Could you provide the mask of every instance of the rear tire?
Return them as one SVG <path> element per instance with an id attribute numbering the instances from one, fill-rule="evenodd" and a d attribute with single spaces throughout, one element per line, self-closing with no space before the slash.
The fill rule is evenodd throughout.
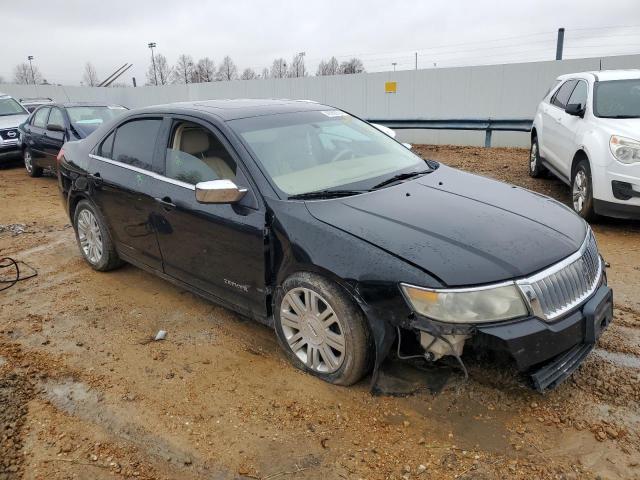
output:
<path id="1" fill-rule="evenodd" d="M 597 221 L 597 216 L 594 211 L 593 200 L 592 178 L 589 161 L 583 158 L 576 166 L 573 173 L 571 185 L 572 195 L 572 205 L 574 210 L 583 218 L 589 222 Z"/>
<path id="2" fill-rule="evenodd" d="M 75 208 L 73 223 L 77 241 L 81 252 L 86 262 L 94 269 L 98 271 L 108 271 L 116 268 L 122 265 L 122 262 L 118 255 L 105 222 L 97 209 L 87 200 L 81 200 Z"/>
<path id="3" fill-rule="evenodd" d="M 31 151 L 28 147 L 23 150 L 23 157 L 26 171 L 31 178 L 37 177 L 42 177 L 43 169 L 35 164 Z"/>
<path id="4" fill-rule="evenodd" d="M 330 383 L 345 386 L 351 385 L 359 381 L 369 370 L 372 355 L 371 336 L 364 314 L 340 286 L 316 274 L 305 272 L 300 272 L 293 275 L 286 280 L 276 294 L 274 312 L 275 328 L 278 339 L 286 355 L 293 365 Z"/>
<path id="5" fill-rule="evenodd" d="M 534 178 L 538 178 L 546 176 L 548 170 L 542 165 L 539 152 L 539 145 L 538 141 L 537 136 L 534 136 L 532 140 L 529 159 L 529 175 Z"/>

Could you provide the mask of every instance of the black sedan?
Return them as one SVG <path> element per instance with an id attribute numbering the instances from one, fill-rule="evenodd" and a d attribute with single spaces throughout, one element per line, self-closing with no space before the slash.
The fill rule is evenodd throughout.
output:
<path id="1" fill-rule="evenodd" d="M 89 103 L 53 103 L 42 105 L 31 113 L 29 117 L 20 127 L 22 151 L 26 170 L 30 176 L 37 177 L 42 175 L 43 168 L 56 168 L 56 158 L 61 147 L 67 141 L 79 140 L 84 138 L 105 122 L 112 120 L 128 110 L 124 106 Z"/>
<path id="2" fill-rule="evenodd" d="M 366 122 L 330 106 L 301 101 L 231 100 L 174 104 L 131 111 L 97 129 L 83 141 L 66 143 L 60 155 L 59 184 L 84 259 L 96 270 L 107 271 L 127 261 L 209 299 L 273 327 L 291 363 L 331 383 L 351 385 L 373 368 L 373 381 L 389 351 L 401 358 L 417 355 L 431 363 L 449 355 L 464 368 L 463 349 L 507 352 L 519 368 L 531 373 L 534 386 L 540 390 L 556 385 L 581 363 L 612 318 L 612 296 L 593 234 L 587 224 L 568 208 L 546 197 L 423 159 Z"/>

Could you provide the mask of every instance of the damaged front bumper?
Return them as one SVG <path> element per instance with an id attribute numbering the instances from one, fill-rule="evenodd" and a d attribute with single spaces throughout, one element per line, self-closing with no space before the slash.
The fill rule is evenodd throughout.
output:
<path id="1" fill-rule="evenodd" d="M 469 327 L 434 325 L 434 322 L 423 317 L 415 317 L 412 326 L 428 339 L 436 336 L 451 339 L 464 338 L 463 342 L 475 349 L 507 353 L 514 360 L 518 370 L 529 373 L 535 389 L 541 392 L 555 387 L 575 371 L 594 346 L 598 338 L 613 318 L 613 296 L 612 291 L 604 281 L 591 297 L 577 309 L 552 322 L 546 322 L 536 317 L 532 316 L 514 321 Z"/>

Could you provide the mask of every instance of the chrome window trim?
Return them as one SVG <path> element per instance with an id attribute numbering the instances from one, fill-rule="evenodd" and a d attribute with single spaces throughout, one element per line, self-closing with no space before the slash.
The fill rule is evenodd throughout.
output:
<path id="1" fill-rule="evenodd" d="M 195 185 L 189 184 L 185 182 L 173 179 L 148 170 L 104 157 L 93 154 L 89 154 L 90 158 L 101 161 L 133 171 L 139 173 L 150 176 L 155 179 L 194 191 L 196 189 Z"/>

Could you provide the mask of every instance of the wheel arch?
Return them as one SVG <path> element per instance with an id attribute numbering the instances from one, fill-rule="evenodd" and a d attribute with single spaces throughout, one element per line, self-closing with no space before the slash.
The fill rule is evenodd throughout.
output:
<path id="1" fill-rule="evenodd" d="M 575 172 L 577 166 L 582 160 L 586 160 L 590 163 L 589 157 L 584 148 L 579 148 L 575 153 L 572 160 L 572 163 L 570 172 L 571 178 L 570 180 L 573 181 L 573 176 Z"/>

